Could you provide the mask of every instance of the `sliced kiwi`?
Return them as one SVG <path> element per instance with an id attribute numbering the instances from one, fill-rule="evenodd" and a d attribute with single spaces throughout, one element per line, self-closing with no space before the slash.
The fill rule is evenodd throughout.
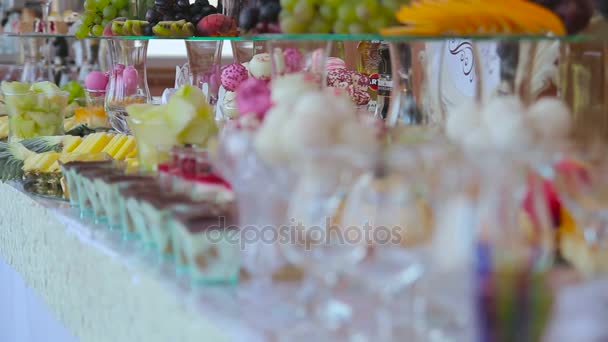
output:
<path id="1" fill-rule="evenodd" d="M 144 32 L 144 27 L 150 23 L 146 21 L 136 20 L 132 20 L 131 26 L 132 32 L 133 34 L 137 36 L 141 36 L 145 35 Z"/>
<path id="2" fill-rule="evenodd" d="M 195 33 L 195 27 L 193 23 L 187 22 L 182 28 L 182 36 L 193 36 Z"/>
<path id="3" fill-rule="evenodd" d="M 112 26 L 111 28 L 114 35 L 118 35 L 119 36 L 124 35 L 123 32 L 124 25 L 125 23 L 121 21 L 114 21 L 112 22 Z"/>
<path id="4" fill-rule="evenodd" d="M 133 35 L 133 20 L 128 20 L 124 22 L 123 29 L 123 35 L 130 36 L 128 35 Z"/>
<path id="5" fill-rule="evenodd" d="M 160 21 L 162 22 L 158 22 L 153 28 L 153 31 L 156 36 L 167 36 L 165 37 L 171 36 L 171 26 L 173 22 L 169 21 Z"/>

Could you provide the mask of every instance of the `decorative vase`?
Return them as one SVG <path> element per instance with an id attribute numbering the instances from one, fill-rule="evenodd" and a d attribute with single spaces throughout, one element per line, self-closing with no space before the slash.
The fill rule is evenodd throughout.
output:
<path id="1" fill-rule="evenodd" d="M 127 113 L 126 108 L 129 105 L 139 103 L 147 103 L 151 101 L 150 93 L 147 81 L 146 66 L 146 59 L 148 40 L 125 40 L 111 39 L 108 41 L 112 65 L 105 101 L 105 109 L 110 125 L 117 131 L 123 133 L 128 133 L 129 129 L 126 120 Z"/>

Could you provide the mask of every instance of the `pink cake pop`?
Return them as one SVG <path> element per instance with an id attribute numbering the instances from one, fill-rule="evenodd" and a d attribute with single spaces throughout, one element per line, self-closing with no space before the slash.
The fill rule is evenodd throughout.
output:
<path id="1" fill-rule="evenodd" d="M 331 71 L 339 69 L 346 69 L 346 65 L 344 61 L 344 60 L 341 59 L 336 57 L 328 57 L 326 64 L 326 71 Z"/>
<path id="2" fill-rule="evenodd" d="M 221 77 L 221 83 L 224 88 L 229 91 L 235 91 L 241 83 L 248 79 L 248 75 L 249 73 L 246 67 L 239 63 L 234 63 L 227 66 L 222 70 Z"/>
<path id="3" fill-rule="evenodd" d="M 286 73 L 292 73 L 297 72 L 302 70 L 304 66 L 304 57 L 300 51 L 295 48 L 287 48 L 283 51 L 286 68 Z"/>
<path id="4" fill-rule="evenodd" d="M 263 118 L 267 111 L 272 107 L 271 92 L 268 82 L 253 78 L 249 78 L 238 87 L 236 91 L 236 105 L 239 112 L 243 115 L 254 114 L 261 118 Z"/>
<path id="5" fill-rule="evenodd" d="M 86 89 L 93 91 L 105 91 L 108 83 L 108 77 L 105 73 L 98 71 L 91 71 L 85 79 L 85 85 Z"/>

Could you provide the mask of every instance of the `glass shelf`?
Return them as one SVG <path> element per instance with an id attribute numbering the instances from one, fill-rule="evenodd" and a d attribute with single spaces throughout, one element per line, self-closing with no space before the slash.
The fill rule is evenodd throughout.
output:
<path id="1" fill-rule="evenodd" d="M 543 41 L 550 40 L 572 42 L 608 42 L 608 35 L 599 35 L 601 34 L 587 35 L 554 36 L 538 35 L 474 35 L 460 36 L 456 35 L 434 36 L 428 36 L 424 35 L 416 36 L 385 36 L 377 34 L 359 34 L 355 35 L 345 34 L 264 34 L 259 35 L 232 37 L 201 37 L 197 36 L 185 37 L 134 36 L 96 37 L 88 37 L 85 39 L 111 39 L 134 40 L 177 40 L 200 41 L 257 41 L 280 40 L 351 40 L 355 41 L 368 40 L 406 41 L 443 41 L 453 39 L 464 39 L 476 41 L 490 41 L 494 40 L 507 41 Z M 0 36 L 19 38 L 76 38 L 72 35 L 56 34 L 30 33 L 17 34 L 11 33 L 5 33 Z"/>

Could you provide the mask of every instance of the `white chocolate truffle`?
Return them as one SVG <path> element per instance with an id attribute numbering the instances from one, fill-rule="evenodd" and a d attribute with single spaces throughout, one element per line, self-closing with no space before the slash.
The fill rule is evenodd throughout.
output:
<path id="1" fill-rule="evenodd" d="M 491 144 L 499 149 L 510 150 L 530 146 L 533 139 L 531 130 L 526 117 L 526 111 L 520 99 L 514 96 L 507 96 L 503 97 L 496 97 L 492 99 L 485 105 L 481 115 L 483 125 L 487 131 L 491 139 Z"/>
<path id="2" fill-rule="evenodd" d="M 482 126 L 478 126 L 473 128 L 459 141 L 464 147 L 469 148 L 476 150 L 483 150 L 493 145 L 492 138 L 486 128 Z"/>
<path id="3" fill-rule="evenodd" d="M 270 163 L 277 163 L 284 162 L 287 158 L 284 148 L 281 142 L 281 133 L 285 124 L 289 119 L 290 107 L 278 105 L 272 108 L 267 112 L 263 122 L 256 135 L 254 143 L 257 151 L 262 159 Z"/>
<path id="4" fill-rule="evenodd" d="M 330 97 L 319 91 L 315 91 L 301 96 L 292 109 L 292 114 L 283 128 L 281 144 L 284 144 L 285 151 L 297 160 L 300 156 L 302 151 L 310 149 L 317 149 L 329 146 L 335 143 L 337 136 L 336 131 L 341 120 L 337 120 L 333 115 L 328 115 L 328 113 L 334 114 Z"/>
<path id="5" fill-rule="evenodd" d="M 262 80 L 270 80 L 272 73 L 272 65 L 271 58 L 270 54 L 266 53 L 262 53 L 260 54 L 254 55 L 252 59 L 249 63 L 248 68 L 250 75 L 254 78 Z"/>
<path id="6" fill-rule="evenodd" d="M 537 138 L 543 140 L 548 139 L 552 140 L 566 138 L 570 132 L 571 126 L 571 115 L 569 110 L 563 102 L 562 100 L 555 98 L 542 98 L 528 108 L 528 117 L 535 132 Z"/>
<path id="7" fill-rule="evenodd" d="M 294 73 L 292 74 L 288 74 L 277 78 L 272 81 L 271 88 L 272 93 L 271 98 L 274 104 L 293 103 L 299 100 L 299 97 L 308 92 L 317 90 L 319 87 L 315 79 L 312 75 L 305 73 Z"/>
<path id="8" fill-rule="evenodd" d="M 446 133 L 449 139 L 456 142 L 462 143 L 466 140 L 468 135 L 475 134 L 481 127 L 481 115 L 479 105 L 474 101 L 466 101 L 451 110 L 447 113 L 446 124 Z"/>

